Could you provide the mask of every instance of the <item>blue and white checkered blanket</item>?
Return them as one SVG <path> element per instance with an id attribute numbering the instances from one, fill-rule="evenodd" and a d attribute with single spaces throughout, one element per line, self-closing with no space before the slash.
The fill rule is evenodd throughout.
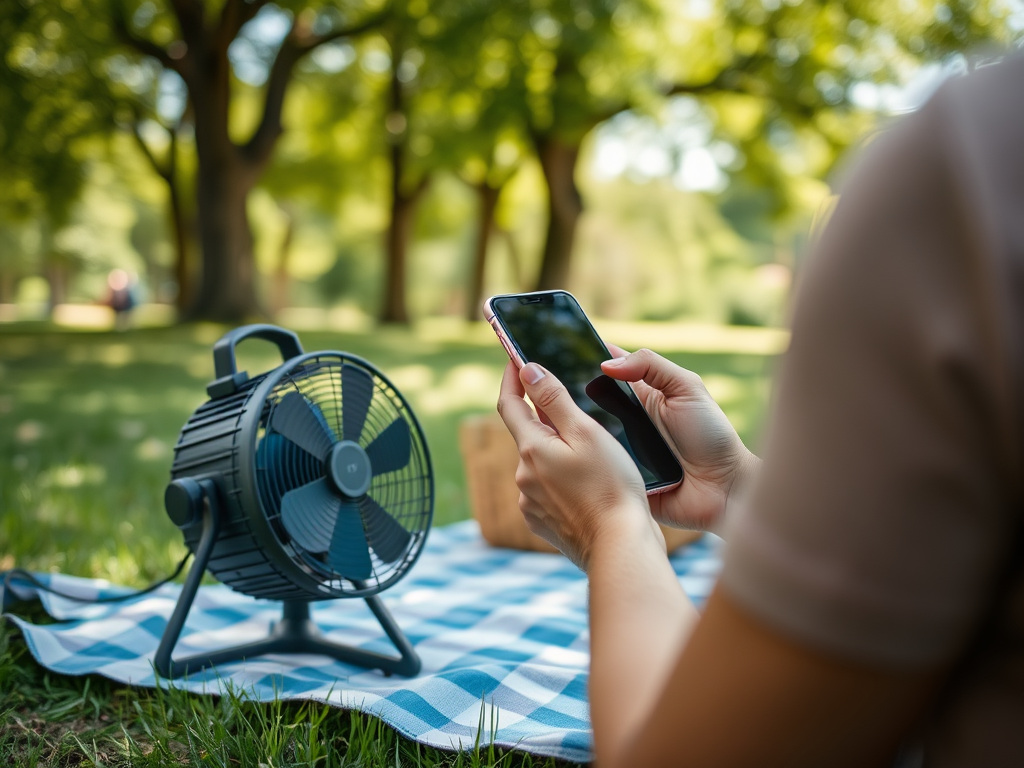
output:
<path id="1" fill-rule="evenodd" d="M 229 686 L 256 700 L 311 699 L 376 715 L 410 739 L 447 750 L 491 741 L 491 723 L 497 722 L 492 741 L 500 746 L 581 762 L 591 758 L 591 738 L 586 691 L 589 656 L 585 576 L 562 556 L 489 548 L 472 521 L 432 530 L 423 554 L 408 576 L 381 597 L 422 658 L 423 670 L 415 679 L 388 677 L 319 656 L 263 656 L 195 674 L 169 684 L 197 692 L 222 693 Z M 13 616 L 37 661 L 51 670 L 70 675 L 97 673 L 121 682 L 144 686 L 156 686 L 151 661 L 181 587 L 169 583 L 152 594 L 122 603 L 89 605 L 40 592 L 44 608 L 63 623 L 38 626 Z M 262 638 L 280 617 L 280 604 L 242 596 L 220 585 L 201 586 L 175 654 L 197 653 Z M 340 600 L 313 604 L 313 618 L 328 639 L 392 654 L 393 650 L 362 600 Z M 685 590 L 699 606 L 709 594 L 719 569 L 719 540 L 709 535 L 678 551 L 671 560 Z M 85 597 L 117 594 L 124 589 L 103 582 L 59 575 L 41 575 L 55 589 Z M 29 587 L 15 586 L 19 598 L 36 594 Z"/>

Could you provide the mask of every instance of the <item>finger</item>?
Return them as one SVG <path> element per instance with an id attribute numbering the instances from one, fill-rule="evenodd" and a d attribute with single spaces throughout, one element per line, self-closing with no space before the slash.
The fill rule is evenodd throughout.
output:
<path id="1" fill-rule="evenodd" d="M 501 383 L 497 407 L 498 413 L 516 442 L 517 446 L 533 430 L 542 426 L 533 411 L 524 399 L 525 391 L 519 379 L 518 371 L 511 361 L 506 366 Z"/>
<path id="2" fill-rule="evenodd" d="M 624 381 L 634 382 L 641 381 L 670 397 L 689 397 L 702 396 L 705 391 L 700 376 L 681 367 L 647 349 L 641 349 L 625 357 L 602 362 L 602 371 L 608 376 Z"/>
<path id="3" fill-rule="evenodd" d="M 515 365 L 510 360 L 506 365 L 504 369 L 499 391 L 499 398 L 506 395 L 517 397 L 521 400 L 525 395 L 525 391 L 519 378 L 518 371 Z"/>
<path id="4" fill-rule="evenodd" d="M 554 375 L 536 363 L 529 363 L 519 371 L 519 376 L 526 392 L 537 409 L 556 430 L 563 437 L 567 431 L 579 425 L 585 416 L 572 399 L 565 387 Z"/>
<path id="5" fill-rule="evenodd" d="M 614 344 L 606 343 L 607 348 L 612 355 L 614 359 L 622 358 L 628 356 L 630 353 L 622 348 Z"/>
<path id="6" fill-rule="evenodd" d="M 651 390 L 649 386 L 643 382 L 634 382 L 633 390 L 645 407 L 647 406 L 647 401 Z M 627 357 L 630 353 L 624 349 L 614 344 L 605 344 L 613 356 L 613 360 L 617 360 Z"/>

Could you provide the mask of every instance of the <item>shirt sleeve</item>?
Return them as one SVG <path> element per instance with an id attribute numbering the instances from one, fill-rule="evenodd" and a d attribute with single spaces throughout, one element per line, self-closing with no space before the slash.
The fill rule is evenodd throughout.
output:
<path id="1" fill-rule="evenodd" d="M 776 398 L 767 433 L 762 474 L 750 499 L 730 522 L 721 586 L 748 612 L 796 640 L 826 652 L 861 661 L 896 667 L 920 667 L 950 659 L 964 646 L 987 605 L 1010 531 L 1000 429 L 999 312 L 991 250 L 972 215 L 962 181 L 949 157 L 959 149 L 950 141 L 948 90 L 870 145 L 866 161 L 856 169 L 800 280 L 791 343 L 776 381 Z"/>

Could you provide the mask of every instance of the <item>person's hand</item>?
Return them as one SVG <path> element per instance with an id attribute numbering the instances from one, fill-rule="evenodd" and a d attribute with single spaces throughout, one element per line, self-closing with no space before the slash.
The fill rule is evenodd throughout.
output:
<path id="1" fill-rule="evenodd" d="M 521 491 L 519 503 L 529 529 L 555 546 L 585 571 L 594 545 L 601 536 L 614 536 L 626 526 L 642 529 L 641 535 L 655 536 L 664 552 L 664 538 L 651 517 L 642 476 L 626 451 L 611 434 L 579 409 L 562 383 L 552 374 L 535 363 L 528 364 L 519 371 L 509 362 L 503 375 L 498 411 L 516 442 L 521 458 L 515 479 Z M 537 410 L 536 415 L 524 398 L 527 393 Z"/>
<path id="2" fill-rule="evenodd" d="M 729 497 L 756 469 L 758 461 L 746 448 L 723 412 L 707 391 L 699 376 L 646 349 L 630 354 L 609 344 L 615 359 L 602 363 L 602 371 L 611 378 L 634 383 L 634 389 L 650 416 L 681 462 L 685 473 L 682 484 L 676 488 L 648 498 L 654 518 L 670 526 L 700 530 L 719 527 Z"/>

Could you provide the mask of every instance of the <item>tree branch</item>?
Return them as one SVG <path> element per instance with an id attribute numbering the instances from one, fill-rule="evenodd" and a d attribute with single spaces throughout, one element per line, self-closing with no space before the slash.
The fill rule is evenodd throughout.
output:
<path id="1" fill-rule="evenodd" d="M 320 45 L 342 38 L 357 36 L 378 27 L 387 17 L 387 11 L 382 11 L 357 24 L 341 28 L 319 35 L 313 33 L 307 20 L 301 16 L 297 17 L 276 55 L 268 77 L 263 114 L 259 125 L 248 142 L 242 148 L 242 155 L 253 165 L 260 166 L 268 160 L 278 137 L 283 131 L 281 120 L 284 99 L 294 66 L 300 59 Z"/>
<path id="2" fill-rule="evenodd" d="M 141 134 L 140 127 L 141 120 L 137 111 L 135 110 L 131 124 L 131 130 L 137 144 L 152 166 L 156 173 L 168 183 L 171 184 L 174 172 L 174 162 L 173 158 L 176 136 L 174 131 L 169 131 L 171 138 L 171 149 L 170 162 L 165 166 L 160 163 L 157 159 Z"/>
<path id="3" fill-rule="evenodd" d="M 706 82 L 697 84 L 689 83 L 675 83 L 664 92 L 665 97 L 684 94 L 689 95 L 702 95 L 716 91 L 729 90 L 722 87 L 723 74 L 727 71 L 731 73 L 733 70 L 725 70 L 713 79 Z"/>
<path id="4" fill-rule="evenodd" d="M 133 32 L 130 28 L 123 4 L 115 1 L 113 14 L 112 25 L 116 35 L 121 41 L 143 55 L 156 58 L 164 68 L 173 70 L 181 74 L 180 62 L 170 56 L 166 49 L 152 41 L 142 37 Z"/>
<path id="5" fill-rule="evenodd" d="M 674 83 L 661 93 L 666 98 L 676 95 L 691 95 L 698 96 L 713 93 L 741 93 L 764 97 L 766 94 L 757 92 L 747 84 L 743 83 L 745 72 L 754 64 L 764 57 L 758 54 L 746 56 L 723 69 L 711 79 L 700 83 Z M 631 109 L 633 105 L 628 102 L 622 102 L 595 116 L 593 126 L 605 121 L 624 111 Z"/>
<path id="6" fill-rule="evenodd" d="M 223 6 L 218 26 L 217 35 L 221 45 L 226 46 L 230 44 L 238 34 L 242 27 L 249 21 L 267 4 L 268 0 L 227 0 Z"/>
<path id="7" fill-rule="evenodd" d="M 378 13 L 357 24 L 347 27 L 342 27 L 320 35 L 308 34 L 300 44 L 303 56 L 323 44 L 347 37 L 354 37 L 379 27 L 386 19 L 388 15 L 386 10 Z"/>
<path id="8" fill-rule="evenodd" d="M 198 45 L 205 32 L 205 9 L 201 0 L 171 0 L 171 5 L 177 18 L 184 42 L 190 49 Z"/>

